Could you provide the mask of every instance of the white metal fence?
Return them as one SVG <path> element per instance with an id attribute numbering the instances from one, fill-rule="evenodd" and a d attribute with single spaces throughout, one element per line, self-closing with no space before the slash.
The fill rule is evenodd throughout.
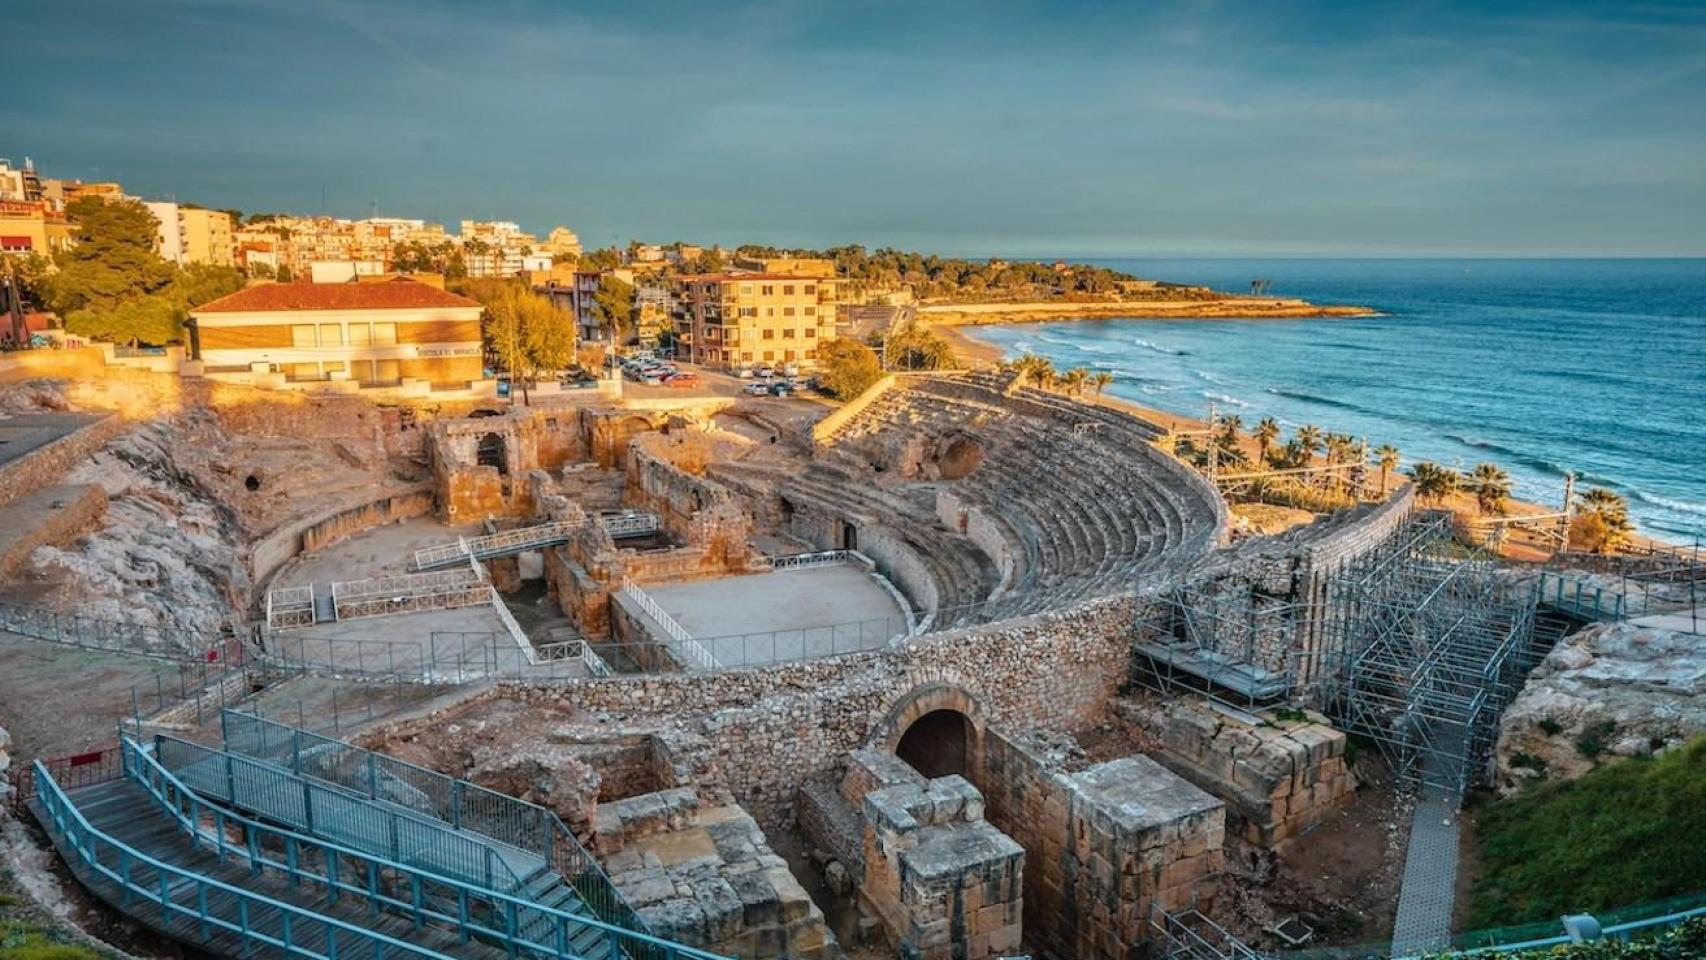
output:
<path id="1" fill-rule="evenodd" d="M 721 666 L 708 650 L 696 641 L 691 634 L 652 598 L 629 579 L 623 578 L 621 594 L 639 606 L 664 632 L 668 639 L 666 645 L 684 659 L 705 670 L 716 670 Z"/>

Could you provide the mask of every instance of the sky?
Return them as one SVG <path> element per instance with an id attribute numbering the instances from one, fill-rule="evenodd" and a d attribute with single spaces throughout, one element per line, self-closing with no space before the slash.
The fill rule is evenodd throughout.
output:
<path id="1" fill-rule="evenodd" d="M 120 180 L 134 194 L 244 210 L 423 217 L 452 225 L 462 218 L 514 220 L 538 232 L 566 223 L 590 246 L 640 240 L 820 247 L 851 242 L 963 255 L 1106 256 L 1706 255 L 1706 3 L 953 3 L 770 2 L 656 3 L 157 0 L 63 0 L 7 10 L 9 94 L 0 103 L 0 157 L 32 157 L 45 175 Z"/>

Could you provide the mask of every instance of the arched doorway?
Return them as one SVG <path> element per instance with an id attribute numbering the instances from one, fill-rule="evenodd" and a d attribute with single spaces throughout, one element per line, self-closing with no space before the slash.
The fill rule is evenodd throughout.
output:
<path id="1" fill-rule="evenodd" d="M 873 731 L 872 742 L 892 753 L 929 778 L 959 774 L 981 790 L 983 785 L 983 755 L 984 713 L 981 703 L 967 690 L 955 682 L 933 681 L 912 688 L 891 706 L 886 717 Z"/>
<path id="2" fill-rule="evenodd" d="M 493 432 L 483 435 L 478 444 L 476 454 L 476 465 L 495 467 L 500 475 L 508 475 L 508 466 L 506 446 L 504 439 L 500 434 Z"/>
<path id="3" fill-rule="evenodd" d="M 974 750 L 974 727 L 966 715 L 954 709 L 936 709 L 921 716 L 906 729 L 895 749 L 896 755 L 924 776 L 931 779 L 958 774 L 971 780 L 974 772 L 970 763 Z"/>

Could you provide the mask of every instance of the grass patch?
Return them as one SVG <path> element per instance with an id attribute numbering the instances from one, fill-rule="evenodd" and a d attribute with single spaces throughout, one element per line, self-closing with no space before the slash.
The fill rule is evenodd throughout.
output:
<path id="1" fill-rule="evenodd" d="M 1693 918 L 1657 936 L 1625 943 L 1614 939 L 1587 943 L 1556 946 L 1544 951 L 1533 950 L 1523 952 L 1497 951 L 1478 955 L 1478 960 L 1585 960 L 1694 960 L 1706 956 L 1706 920 Z"/>
<path id="2" fill-rule="evenodd" d="M 110 955 L 72 940 L 68 929 L 35 909 L 29 900 L 18 892 L 17 882 L 6 868 L 0 866 L 0 960 L 102 960 Z"/>
<path id="3" fill-rule="evenodd" d="M 1632 759 L 1602 766 L 1574 781 L 1539 784 L 1517 796 L 1492 803 L 1483 810 L 1477 833 L 1484 870 L 1476 883 L 1469 925 L 1473 929 L 1552 919 L 1567 913 L 1601 911 L 1694 892 L 1706 885 L 1706 789 L 1706 736 L 1680 749 L 1652 759 Z"/>

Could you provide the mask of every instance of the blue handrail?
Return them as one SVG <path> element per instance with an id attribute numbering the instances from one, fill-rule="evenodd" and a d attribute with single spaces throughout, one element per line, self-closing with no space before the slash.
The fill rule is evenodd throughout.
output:
<path id="1" fill-rule="evenodd" d="M 214 928 L 239 935 L 247 948 L 251 942 L 267 945 L 309 960 L 337 960 L 354 949 L 371 949 L 374 960 L 392 955 L 437 960 L 457 960 L 448 955 L 384 935 L 347 922 L 210 878 L 150 857 L 94 828 L 64 793 L 44 764 L 35 762 L 39 802 L 53 828 L 86 866 L 120 887 L 125 904 L 136 898 L 159 905 L 163 920 L 169 923 L 175 915 L 193 918 L 205 935 Z M 303 941 L 317 929 L 323 930 L 323 946 L 319 951 Z M 180 903 L 172 896 L 187 886 L 192 894 L 191 904 Z M 140 882 L 138 875 L 153 871 L 155 883 Z M 118 861 L 111 865 L 102 861 L 103 847 Z M 276 933 L 260 928 L 261 924 L 276 928 Z M 230 899 L 214 897 L 209 893 L 223 894 Z"/>
<path id="2" fill-rule="evenodd" d="M 326 786 L 265 763 L 169 737 L 156 737 L 157 762 L 196 792 L 317 837 L 327 838 L 360 849 L 387 854 L 393 860 L 427 867 L 434 872 L 496 890 L 519 890 L 525 881 L 492 846 L 433 819 L 404 813 L 379 803 Z"/>
<path id="3" fill-rule="evenodd" d="M 324 886 L 332 896 L 345 892 L 363 898 L 374 907 L 414 918 L 417 929 L 428 919 L 453 925 L 464 940 L 475 937 L 501 943 L 511 957 L 522 951 L 567 959 L 587 956 L 568 949 L 575 927 L 597 930 L 608 958 L 645 955 L 686 960 L 727 960 L 717 954 L 640 933 L 592 917 L 568 912 L 333 842 L 265 824 L 210 803 L 166 769 L 148 748 L 128 738 L 122 742 L 127 776 L 139 783 L 169 815 L 173 816 L 197 844 L 209 844 L 220 858 L 236 854 L 253 870 L 281 870 L 292 884 L 306 881 Z M 228 840 L 230 826 L 241 826 L 245 842 L 237 845 Z M 383 880 L 403 887 L 407 894 L 389 894 Z M 454 902 L 456 913 L 449 913 L 435 904 Z M 352 862 L 359 865 L 353 873 L 336 865 Z"/>
<path id="4" fill-rule="evenodd" d="M 221 716 L 222 736 L 229 751 L 405 807 L 466 832 L 480 835 L 544 857 L 600 918 L 621 927 L 649 934 L 651 929 L 621 894 L 596 860 L 554 811 L 402 760 L 236 710 L 224 710 Z M 406 797 L 379 797 L 381 785 L 411 794 Z"/>

